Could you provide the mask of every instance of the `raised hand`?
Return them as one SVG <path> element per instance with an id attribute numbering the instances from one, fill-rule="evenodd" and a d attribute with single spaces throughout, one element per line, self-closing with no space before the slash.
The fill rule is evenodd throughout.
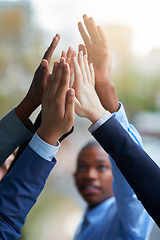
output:
<path id="1" fill-rule="evenodd" d="M 82 51 L 81 50 L 85 53 L 87 49 L 88 59 L 88 63 L 92 62 L 94 67 L 95 73 L 95 88 L 98 95 L 102 104 L 106 110 L 109 110 L 110 112 L 114 112 L 118 110 L 119 108 L 119 104 L 114 84 L 111 80 L 110 74 L 111 72 L 111 56 L 107 41 L 105 36 L 101 27 L 96 25 L 93 18 L 88 18 L 86 14 L 83 17 L 83 18 L 88 34 L 86 32 L 81 22 L 78 23 L 78 27 L 85 44 L 85 46 L 81 44 L 79 46 L 79 51 Z"/>
<path id="2" fill-rule="evenodd" d="M 85 117 L 89 119 L 92 123 L 94 123 L 104 115 L 106 111 L 102 106 L 94 88 L 94 71 L 92 63 L 88 65 L 87 57 L 85 54 L 83 57 L 83 53 L 81 50 L 78 55 L 78 62 L 76 57 L 74 57 L 74 71 L 75 77 L 73 87 L 75 89 L 76 101 L 75 109 L 77 114 L 81 117 Z"/>
<path id="3" fill-rule="evenodd" d="M 46 90 L 42 102 L 42 120 L 41 125 L 37 132 L 38 134 L 43 140 L 52 145 L 55 145 L 58 139 L 64 134 L 70 131 L 74 123 L 75 115 L 74 106 L 75 100 L 75 96 L 74 89 L 69 88 L 70 76 L 70 69 L 68 64 L 66 63 L 64 58 L 61 58 L 59 62 L 54 63 L 53 71 L 48 80 Z"/>
<path id="4" fill-rule="evenodd" d="M 70 68 L 70 87 L 72 84 L 72 79 L 74 70 L 73 59 L 75 55 L 76 57 L 76 53 L 71 46 L 70 48 L 69 46 L 67 53 L 63 50 L 62 53 L 61 57 L 65 58 L 66 63 L 68 63 Z"/>
<path id="5" fill-rule="evenodd" d="M 60 39 L 60 35 L 58 34 L 56 34 L 47 50 L 44 55 L 41 63 L 37 69 L 34 75 L 33 80 L 29 89 L 25 97 L 22 101 L 15 109 L 16 113 L 22 122 L 25 123 L 27 119 L 31 114 L 41 103 L 43 95 L 45 90 L 47 79 L 46 77 L 49 72 L 49 65 L 51 57 Z"/>
<path id="6" fill-rule="evenodd" d="M 105 77 L 104 75 L 103 78 L 110 78 L 111 66 L 111 57 L 109 48 L 105 37 L 101 27 L 96 25 L 93 18 L 88 18 L 87 15 L 84 15 L 83 18 L 88 34 L 86 32 L 81 22 L 78 23 L 78 27 L 81 35 L 83 39 L 87 50 L 89 64 L 92 61 L 94 66 L 96 77 L 100 76 L 105 73 Z M 97 81 L 104 81 L 104 79 L 99 79 L 99 77 Z"/>

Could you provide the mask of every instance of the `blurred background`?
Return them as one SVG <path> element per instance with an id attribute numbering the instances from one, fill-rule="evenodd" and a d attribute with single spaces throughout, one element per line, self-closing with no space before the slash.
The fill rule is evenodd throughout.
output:
<path id="1" fill-rule="evenodd" d="M 88 16 L 94 17 L 96 23 L 102 26 L 104 30 L 110 46 L 112 54 L 112 79 L 116 86 L 119 99 L 124 105 L 130 122 L 134 124 L 142 135 L 144 146 L 149 155 L 160 165 L 160 54 L 160 33 L 159 29 L 160 19 L 159 10 L 160 4 L 158 0 L 136 0 L 132 1 L 124 0 L 46 0 L 18 0 L 6 1 L 0 0 L 0 113 L 1 117 L 20 102 L 26 93 L 29 87 L 36 69 L 39 64 L 44 52 L 49 45 L 54 35 L 58 32 L 62 37 L 53 57 L 52 62 L 59 59 L 62 49 L 67 50 L 70 45 L 76 50 L 78 49 L 78 44 L 82 42 L 77 26 L 77 22 L 82 21 L 82 16 L 85 12 Z M 76 190 L 74 185 L 73 174 L 75 170 L 76 158 L 79 150 L 88 140 L 92 138 L 87 130 L 90 124 L 88 120 L 76 118 L 74 133 L 63 142 L 57 156 L 57 164 L 50 175 L 47 181 L 46 186 L 36 204 L 31 211 L 22 230 L 22 235 L 21 240 L 33 240 L 37 239 L 42 240 L 71 240 L 77 225 L 82 215 L 82 210 L 85 205 Z M 160 231 L 155 227 L 150 240 L 156 240 L 160 239 Z M 33 122 L 37 114 L 36 111 L 32 116 Z"/>

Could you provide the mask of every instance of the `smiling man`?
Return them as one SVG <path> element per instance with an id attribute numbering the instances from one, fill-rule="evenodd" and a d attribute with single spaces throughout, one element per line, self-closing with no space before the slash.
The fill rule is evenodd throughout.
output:
<path id="1" fill-rule="evenodd" d="M 98 143 L 93 141 L 84 146 L 82 150 L 80 152 L 78 157 L 77 168 L 75 175 L 76 184 L 79 191 L 82 196 L 88 204 L 90 209 L 102 202 L 112 197 L 113 197 L 112 181 L 113 179 L 111 168 L 111 164 L 110 163 L 108 154 L 104 151 Z"/>
<path id="2" fill-rule="evenodd" d="M 74 175 L 77 188 L 82 197 L 87 203 L 87 208 L 84 214 L 84 216 L 75 233 L 74 240 L 126 240 L 133 239 L 138 240 L 148 239 L 152 228 L 152 222 L 131 189 L 128 184 L 128 190 L 125 189 L 127 183 L 118 169 L 115 164 L 111 166 L 109 156 L 96 141 L 90 141 L 81 150 L 78 156 L 76 171 Z M 112 170 L 114 172 L 115 180 L 112 174 Z"/>

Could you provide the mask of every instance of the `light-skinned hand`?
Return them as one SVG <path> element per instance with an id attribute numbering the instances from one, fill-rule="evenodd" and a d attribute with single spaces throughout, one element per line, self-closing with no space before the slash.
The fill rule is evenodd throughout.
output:
<path id="1" fill-rule="evenodd" d="M 63 50 L 62 53 L 61 57 L 65 58 L 65 62 L 69 64 L 70 70 L 70 86 L 72 85 L 73 81 L 72 79 L 74 70 L 74 66 L 73 61 L 75 55 L 76 57 L 76 53 L 71 46 L 70 48 L 69 46 L 67 53 Z"/>
<path id="2" fill-rule="evenodd" d="M 83 52 L 81 50 L 78 54 L 78 62 L 76 57 L 74 57 L 74 71 L 75 77 L 73 87 L 75 89 L 76 103 L 76 112 L 80 117 L 84 117 L 89 119 L 92 123 L 94 123 L 104 115 L 106 111 L 102 106 L 94 88 L 94 71 L 92 63 L 88 65 L 87 56 L 88 55 L 83 56 Z"/>

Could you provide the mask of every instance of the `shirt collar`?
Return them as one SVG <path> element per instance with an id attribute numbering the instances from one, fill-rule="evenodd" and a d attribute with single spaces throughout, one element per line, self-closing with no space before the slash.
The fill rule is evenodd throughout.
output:
<path id="1" fill-rule="evenodd" d="M 87 208 L 85 212 L 85 216 L 87 219 L 89 223 L 91 223 L 95 221 L 96 220 L 97 222 L 97 218 L 101 218 L 106 214 L 107 210 L 108 209 L 109 209 L 111 205 L 115 202 L 115 197 L 111 197 L 113 198 L 110 198 L 101 203 L 92 209 L 90 210 Z M 105 208 L 105 212 L 104 210 Z"/>

